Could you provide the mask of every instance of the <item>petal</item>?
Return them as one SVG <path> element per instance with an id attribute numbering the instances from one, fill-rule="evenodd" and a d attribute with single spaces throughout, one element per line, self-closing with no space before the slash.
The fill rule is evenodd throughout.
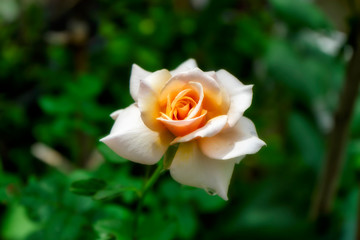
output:
<path id="1" fill-rule="evenodd" d="M 205 189 L 207 192 L 211 192 L 217 194 L 225 200 L 227 200 L 227 194 L 228 188 L 234 167 L 235 163 L 235 160 L 230 161 L 221 161 L 209 158 L 201 153 L 196 142 L 192 141 L 193 142 L 182 143 L 180 144 L 170 167 L 170 174 L 176 181 L 182 184 Z"/>
<path id="2" fill-rule="evenodd" d="M 120 110 L 117 110 L 110 114 L 110 117 L 114 120 L 116 120 L 119 115 L 119 113 L 123 111 L 123 109 L 118 109 Z"/>
<path id="3" fill-rule="evenodd" d="M 158 102 L 159 94 L 162 88 L 171 76 L 169 70 L 163 69 L 165 70 L 160 70 L 153 73 L 144 79 L 140 81 L 140 85 L 138 99 L 138 105 L 141 112 L 141 117 L 145 125 L 152 130 L 157 131 L 164 131 L 164 126 L 160 122 L 156 120 L 160 115 L 161 110 Z"/>
<path id="4" fill-rule="evenodd" d="M 228 123 L 230 127 L 234 126 L 241 117 L 247 108 L 251 105 L 252 99 L 252 85 L 244 85 L 236 78 L 225 70 L 218 70 L 216 74 L 218 81 L 224 86 L 225 90 L 229 93 L 230 97 L 230 107 L 228 111 L 228 117 L 229 115 Z"/>
<path id="5" fill-rule="evenodd" d="M 227 116 L 225 115 L 221 115 L 210 120 L 202 127 L 182 137 L 178 137 L 174 139 L 171 143 L 171 145 L 176 143 L 183 142 L 187 142 L 197 138 L 211 137 L 219 133 L 225 126 L 227 122 Z"/>
<path id="6" fill-rule="evenodd" d="M 206 112 L 201 115 L 195 118 L 182 120 L 176 120 L 166 119 L 162 117 L 157 118 L 166 128 L 176 136 L 183 136 L 189 134 L 189 133 L 194 131 L 197 129 L 204 123 L 205 119 Z"/>
<path id="7" fill-rule="evenodd" d="M 200 114 L 200 110 L 202 110 L 202 105 L 204 97 L 204 93 L 203 88 L 201 84 L 197 82 L 189 82 L 189 84 L 193 86 L 196 90 L 198 94 L 199 98 L 198 102 L 194 109 L 192 111 L 187 117 L 187 119 L 189 119 L 194 118 L 194 117 L 199 115 Z"/>
<path id="8" fill-rule="evenodd" d="M 198 140 L 200 148 L 205 155 L 212 158 L 216 159 L 220 159 L 224 160 L 231 159 L 242 156 L 247 154 L 251 154 L 255 153 L 259 151 L 261 147 L 265 145 L 265 142 L 258 138 L 255 127 L 252 121 L 246 117 L 242 117 L 237 123 L 234 127 L 226 129 L 217 135 L 209 138 L 202 138 Z"/>
<path id="9" fill-rule="evenodd" d="M 195 60 L 193 59 L 188 59 L 188 60 L 179 65 L 176 69 L 171 71 L 171 74 L 174 75 L 179 73 L 184 72 L 191 70 L 195 68 L 197 68 L 197 64 Z"/>
<path id="10" fill-rule="evenodd" d="M 226 93 L 215 79 L 211 77 L 211 75 L 205 73 L 199 69 L 195 68 L 186 72 L 176 74 L 167 82 L 165 86 L 160 93 L 159 102 L 162 107 L 166 106 L 168 95 L 175 97 L 170 94 L 178 93 L 186 88 L 190 82 L 196 82 L 202 85 L 204 93 L 203 109 L 208 110 L 208 117 L 212 118 L 216 116 L 226 114 L 229 108 L 229 101 Z"/>
<path id="11" fill-rule="evenodd" d="M 132 67 L 130 79 L 130 93 L 135 102 L 137 101 L 140 83 L 140 79 L 144 79 L 151 74 L 151 73 L 143 69 L 139 66 L 135 64 L 133 64 Z"/>
<path id="12" fill-rule="evenodd" d="M 141 119 L 139 110 L 134 103 L 128 107 L 117 112 L 117 118 L 113 127 L 109 135 L 100 140 L 110 147 L 115 152 L 122 157 L 138 163 L 147 164 L 154 164 L 159 161 L 169 145 L 172 137 L 170 135 L 162 134 L 152 131 L 145 126 Z"/>

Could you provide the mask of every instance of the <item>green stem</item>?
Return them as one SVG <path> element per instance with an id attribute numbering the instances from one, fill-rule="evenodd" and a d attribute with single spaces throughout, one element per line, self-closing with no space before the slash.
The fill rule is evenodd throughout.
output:
<path id="1" fill-rule="evenodd" d="M 139 201 L 136 210 L 134 218 L 132 237 L 133 240 L 136 240 L 137 238 L 137 233 L 139 222 L 139 220 L 143 204 L 144 200 L 145 197 L 149 189 L 152 187 L 163 172 L 164 168 L 163 167 L 163 162 L 164 161 L 160 160 L 156 169 L 152 175 L 151 176 L 149 180 L 145 183 L 143 188 L 139 195 Z"/>

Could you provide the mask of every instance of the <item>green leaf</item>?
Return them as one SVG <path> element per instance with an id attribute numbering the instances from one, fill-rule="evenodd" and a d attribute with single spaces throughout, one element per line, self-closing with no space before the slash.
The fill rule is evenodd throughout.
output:
<path id="1" fill-rule="evenodd" d="M 294 29 L 304 27 L 308 27 L 314 29 L 329 28 L 330 24 L 324 14 L 315 4 L 310 1 L 298 0 L 289 1 L 285 0 L 271 0 L 270 3 L 274 9 L 277 15 Z"/>
<path id="2" fill-rule="evenodd" d="M 131 231 L 130 224 L 129 222 L 120 220 L 118 219 L 102 219 L 97 222 L 94 226 L 96 232 L 100 235 L 100 239 L 113 240 L 125 240 L 129 239 L 130 240 Z"/>
<path id="3" fill-rule="evenodd" d="M 106 182 L 103 182 L 105 181 L 98 179 L 93 178 L 85 180 L 80 180 L 72 183 L 70 189 L 70 191 L 76 194 L 80 195 L 91 196 L 93 195 L 100 190 L 106 187 Z"/>
<path id="4" fill-rule="evenodd" d="M 107 201 L 112 200 L 120 196 L 125 192 L 130 191 L 138 192 L 138 189 L 134 188 L 124 187 L 117 187 L 119 188 L 107 189 L 101 190 L 96 193 L 93 197 L 94 200 L 103 201 Z"/>
<path id="5" fill-rule="evenodd" d="M 302 156 L 305 163 L 314 168 L 314 169 L 318 169 L 324 154 L 324 143 L 323 138 L 319 130 L 312 123 L 309 119 L 302 114 L 294 112 L 289 119 L 288 131 L 290 135 L 290 139 L 298 149 L 298 153 Z"/>
<path id="6" fill-rule="evenodd" d="M 104 158 L 110 162 L 115 163 L 123 163 L 129 161 L 123 158 L 118 155 L 113 151 L 105 144 L 101 142 L 102 143 L 99 143 L 97 147 L 99 151 L 103 156 Z"/>
<path id="7" fill-rule="evenodd" d="M 31 233 L 38 229 L 40 225 L 34 222 L 27 216 L 25 207 L 19 204 L 14 202 L 7 209 L 4 215 L 3 220 L 4 220 L 1 229 L 1 235 L 7 239 L 23 239 Z"/>

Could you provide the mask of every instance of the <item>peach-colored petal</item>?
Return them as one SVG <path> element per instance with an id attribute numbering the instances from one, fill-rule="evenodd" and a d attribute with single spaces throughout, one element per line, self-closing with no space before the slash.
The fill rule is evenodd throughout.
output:
<path id="1" fill-rule="evenodd" d="M 190 85 L 194 87 L 197 91 L 199 98 L 198 102 L 195 107 L 196 108 L 193 108 L 189 114 L 186 118 L 186 119 L 190 119 L 195 117 L 196 115 L 197 117 L 202 109 L 202 107 L 204 96 L 204 92 L 203 88 L 201 84 L 197 82 L 189 82 Z"/>
<path id="2" fill-rule="evenodd" d="M 197 65 L 195 60 L 193 59 L 188 59 L 188 60 L 179 65 L 175 70 L 171 71 L 171 75 L 174 75 L 179 73 L 188 71 L 192 69 L 197 68 Z"/>
<path id="3" fill-rule="evenodd" d="M 198 140 L 199 145 L 203 153 L 207 156 L 211 158 L 225 160 L 243 156 L 247 154 L 251 154 L 255 153 L 260 150 L 261 147 L 265 145 L 265 144 L 262 140 L 258 138 L 255 127 L 252 121 L 245 117 L 241 117 L 234 127 L 225 129 L 225 130 L 214 136 L 209 138 L 202 138 Z"/>
<path id="4" fill-rule="evenodd" d="M 225 90 L 219 85 L 217 81 L 210 76 L 199 69 L 195 67 L 195 69 L 185 72 L 174 75 L 166 84 L 162 90 L 160 94 L 159 101 L 161 108 L 165 108 L 167 104 L 167 100 L 170 95 L 172 100 L 178 92 L 183 90 L 188 87 L 190 82 L 195 82 L 199 83 L 203 87 L 204 97 L 202 108 L 207 110 L 208 114 L 208 118 L 212 118 L 216 116 L 226 114 L 228 110 L 229 106 L 229 99 L 227 94 Z"/>
<path id="5" fill-rule="evenodd" d="M 245 110 L 251 105 L 252 99 L 252 85 L 244 85 L 236 78 L 225 70 L 220 70 L 216 72 L 217 79 L 224 87 L 230 96 L 230 107 L 227 114 L 229 118 L 228 123 L 230 127 L 234 126 L 236 123 L 242 116 Z"/>
<path id="6" fill-rule="evenodd" d="M 152 73 L 143 69 L 139 66 L 135 64 L 133 64 L 130 78 L 130 93 L 135 102 L 137 101 L 140 83 L 140 79 L 144 79 Z"/>
<path id="7" fill-rule="evenodd" d="M 141 117 L 145 125 L 152 130 L 157 131 L 164 131 L 164 126 L 155 119 L 160 116 L 161 109 L 158 102 L 159 94 L 160 90 L 165 83 L 171 76 L 169 72 L 170 71 L 164 70 L 157 71 L 153 73 L 144 79 L 140 81 L 139 93 L 138 98 L 138 105 L 141 112 Z"/>
<path id="8" fill-rule="evenodd" d="M 171 132 L 176 136 L 183 136 L 188 134 L 199 128 L 204 124 L 206 114 L 206 110 L 203 114 L 197 117 L 191 119 L 183 120 L 175 120 L 169 119 L 163 116 L 156 119 L 160 122 Z"/>
<path id="9" fill-rule="evenodd" d="M 221 131 L 222 131 L 225 126 L 227 122 L 227 116 L 225 115 L 221 115 L 210 120 L 202 127 L 184 136 L 175 138 L 171 144 L 173 144 L 181 142 L 187 142 L 197 138 L 206 138 L 211 137 L 217 134 Z"/>
<path id="10" fill-rule="evenodd" d="M 139 110 L 134 103 L 126 108 L 117 112 L 117 117 L 114 125 L 109 135 L 100 140 L 110 147 L 115 152 L 122 157 L 138 163 L 147 164 L 154 164 L 159 161 L 169 145 L 169 144 L 173 137 L 165 132 L 161 133 L 152 131 L 145 126 L 141 119 Z"/>
<path id="11" fill-rule="evenodd" d="M 228 188 L 234 167 L 235 163 L 235 160 L 223 161 L 212 159 L 202 154 L 199 150 L 196 141 L 190 141 L 192 142 L 181 143 L 176 153 L 170 168 L 170 174 L 176 181 L 182 184 L 205 189 L 207 192 L 218 195 L 225 200 L 228 200 L 227 196 Z"/>

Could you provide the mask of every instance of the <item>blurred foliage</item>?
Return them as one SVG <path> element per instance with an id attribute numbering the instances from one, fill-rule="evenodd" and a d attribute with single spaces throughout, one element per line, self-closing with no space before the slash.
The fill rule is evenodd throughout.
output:
<path id="1" fill-rule="evenodd" d="M 139 227 L 139 239 L 336 239 L 347 240 L 355 237 L 358 194 L 358 172 L 360 168 L 360 99 L 357 101 L 344 171 L 336 204 L 326 231 L 321 231 L 308 219 L 309 208 L 317 176 L 321 168 L 326 146 L 326 137 L 332 125 L 332 116 L 336 108 L 346 66 L 344 40 L 332 26 L 324 13 L 310 1 L 302 0 L 228 0 L 220 1 L 200 0 L 174 1 L 142 0 L 111 0 L 23 1 L 1 0 L 0 5 L 0 201 L 0 238 L 7 240 L 60 240 L 81 239 L 118 240 L 129 239 L 138 197 L 137 193 L 149 169 L 121 158 L 97 141 L 109 132 L 113 121 L 107 116 L 114 110 L 125 107 L 133 102 L 129 92 L 129 78 L 132 62 L 150 71 L 165 68 L 172 69 L 188 58 L 195 58 L 202 70 L 226 69 L 247 84 L 255 84 L 253 105 L 245 114 L 255 122 L 259 135 L 268 145 L 256 155 L 246 157 L 235 169 L 229 191 L 229 201 L 225 202 L 218 197 L 209 196 L 202 190 L 179 185 L 168 176 L 163 176 L 146 197 Z M 49 147 L 36 150 L 34 143 L 41 143 Z"/>

